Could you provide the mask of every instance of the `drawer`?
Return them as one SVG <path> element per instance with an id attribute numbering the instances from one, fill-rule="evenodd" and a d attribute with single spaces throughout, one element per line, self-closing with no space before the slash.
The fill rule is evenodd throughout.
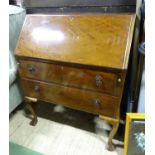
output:
<path id="1" fill-rule="evenodd" d="M 19 68 L 20 76 L 24 78 L 29 78 L 37 80 L 59 84 L 66 86 L 70 86 L 83 89 L 96 91 L 109 94 L 114 96 L 115 86 L 116 88 L 117 75 L 113 73 L 111 73 L 99 71 L 89 69 L 85 69 L 76 67 L 72 67 L 68 66 L 53 64 L 46 63 L 33 61 L 27 61 L 24 60 L 20 61 L 20 66 Z"/>
<path id="2" fill-rule="evenodd" d="M 115 117 L 117 109 L 119 109 L 119 102 L 118 98 L 110 96 L 103 95 L 103 94 L 76 88 L 68 87 L 56 84 L 51 84 L 43 82 L 30 80 L 28 79 L 21 79 L 23 88 L 24 90 L 25 96 L 37 98 L 37 99 L 57 104 L 61 104 L 68 107 L 75 109 L 77 109 L 88 112 L 96 114 L 98 114 L 106 116 Z"/>

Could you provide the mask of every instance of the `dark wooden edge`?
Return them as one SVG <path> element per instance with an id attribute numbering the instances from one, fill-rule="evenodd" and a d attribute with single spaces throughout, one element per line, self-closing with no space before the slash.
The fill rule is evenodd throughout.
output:
<path id="1" fill-rule="evenodd" d="M 126 72 L 126 70 L 114 68 L 110 68 L 98 66 L 89 65 L 85 64 L 81 64 L 73 63 L 71 61 L 71 63 L 59 61 L 51 60 L 44 59 L 38 58 L 27 57 L 21 56 L 16 55 L 17 62 L 18 61 L 22 60 L 31 61 L 35 61 L 43 63 L 54 64 L 68 66 L 72 67 L 81 68 L 81 67 L 85 69 L 88 69 L 102 71 L 107 72 L 111 71 L 110 72 L 119 74 L 123 72 Z"/>
<path id="2" fill-rule="evenodd" d="M 55 14 L 72 13 L 79 13 L 77 12 L 85 13 L 89 12 L 94 13 L 123 13 L 121 12 L 126 13 L 134 13 L 136 11 L 136 7 L 134 6 L 120 6 L 116 7 L 46 7 L 48 8 L 38 7 L 35 8 L 31 7 L 27 7 L 26 10 L 27 14 L 31 14 L 38 13 L 36 14 L 42 13 L 47 14 L 51 13 L 49 14 Z"/>
<path id="3" fill-rule="evenodd" d="M 24 0 L 24 5 L 27 7 L 68 7 L 77 6 L 75 7 L 84 6 L 114 6 L 131 5 L 136 5 L 136 0 Z"/>

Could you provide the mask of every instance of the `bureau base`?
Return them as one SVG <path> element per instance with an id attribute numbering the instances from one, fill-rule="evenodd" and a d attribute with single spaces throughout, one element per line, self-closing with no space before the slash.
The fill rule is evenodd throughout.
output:
<path id="1" fill-rule="evenodd" d="M 114 150 L 114 146 L 112 140 L 114 137 L 118 129 L 119 125 L 119 119 L 115 119 L 108 117 L 106 117 L 102 115 L 101 115 L 98 117 L 102 120 L 103 120 L 107 121 L 110 124 L 112 125 L 112 130 L 110 132 L 107 145 L 107 149 L 110 151 L 113 151 Z M 35 126 L 37 123 L 38 122 L 36 109 L 35 106 L 38 100 L 37 98 L 27 97 L 25 97 L 25 101 L 27 109 L 31 112 L 32 116 L 32 120 L 30 121 L 30 125 Z"/>

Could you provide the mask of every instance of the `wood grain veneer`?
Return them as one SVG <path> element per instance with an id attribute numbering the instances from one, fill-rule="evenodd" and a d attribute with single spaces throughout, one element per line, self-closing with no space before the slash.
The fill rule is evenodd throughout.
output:
<path id="1" fill-rule="evenodd" d="M 131 14 L 93 14 L 88 14 L 84 15 L 78 14 L 80 15 L 28 15 L 25 21 L 24 26 L 20 35 L 20 39 L 17 45 L 16 54 L 18 56 L 23 56 L 27 57 L 40 58 L 50 60 L 55 60 L 59 61 L 66 62 L 99 66 L 111 68 L 122 69 L 127 69 L 129 55 L 135 17 L 135 15 Z"/>
<path id="2" fill-rule="evenodd" d="M 99 115 L 101 119 L 104 119 L 112 125 L 112 129 L 109 135 L 108 144 L 108 150 L 112 151 L 114 148 L 112 140 L 116 133 L 119 125 L 119 119 L 120 105 L 123 92 L 125 79 L 128 66 L 128 62 L 135 18 L 135 14 L 74 14 L 70 15 L 28 15 L 23 26 L 16 49 L 16 55 L 19 66 L 18 68 L 25 96 L 25 101 L 29 110 L 32 114 L 33 117 L 30 125 L 36 125 L 37 121 L 37 114 L 35 110 L 34 102 L 41 100 L 57 104 L 61 104 L 71 108 L 77 109 Z"/>
<path id="3" fill-rule="evenodd" d="M 70 87 L 66 87 L 61 85 L 37 81 L 36 80 L 22 79 L 22 82 L 24 90 L 26 96 L 30 96 L 34 98 L 36 98 L 43 101 L 47 101 L 52 103 L 65 105 L 65 106 L 96 114 L 100 114 L 115 118 L 116 116 L 116 111 L 119 103 L 117 97 L 112 97 L 107 95 L 103 95 L 102 93 L 93 92 L 91 91 L 87 91 L 80 89 Z"/>
<path id="4" fill-rule="evenodd" d="M 82 69 L 78 67 L 73 67 L 57 64 L 50 64 L 41 62 L 33 61 L 28 61 L 20 60 L 20 65 L 19 72 L 21 77 L 32 78 L 30 79 L 41 80 L 47 82 L 53 82 L 51 83 L 61 84 L 65 86 L 70 86 L 83 89 L 96 91 L 113 95 L 115 95 L 115 91 L 116 85 L 119 86 L 120 82 L 118 85 L 117 82 L 117 78 L 118 78 L 116 73 L 102 72 L 104 71 L 96 70 L 92 71 L 91 69 Z M 101 83 L 97 83 L 97 78 L 101 78 L 99 82 Z"/>

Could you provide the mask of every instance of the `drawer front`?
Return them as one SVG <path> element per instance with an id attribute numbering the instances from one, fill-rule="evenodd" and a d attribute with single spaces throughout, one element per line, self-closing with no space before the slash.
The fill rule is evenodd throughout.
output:
<path id="1" fill-rule="evenodd" d="M 83 90 L 76 88 L 66 87 L 61 85 L 55 84 L 50 84 L 43 82 L 35 81 L 27 79 L 22 79 L 22 84 L 24 91 L 25 95 L 29 97 L 33 97 L 38 99 L 41 100 L 57 104 L 61 104 L 68 107 L 75 109 L 77 109 L 88 112 L 96 114 L 98 114 L 113 117 L 115 118 L 117 109 L 119 108 L 119 102 L 118 98 L 109 96 L 102 95 L 101 93 L 95 93 L 97 92 Z"/>
<path id="2" fill-rule="evenodd" d="M 83 89 L 92 90 L 113 95 L 114 95 L 114 89 L 115 91 L 117 77 L 116 74 L 98 71 L 94 70 L 77 68 L 73 67 L 45 63 L 32 61 L 22 61 L 24 60 L 20 61 L 20 66 L 19 68 L 20 76 L 24 78 L 29 78 L 37 80 L 59 84 L 66 86 L 70 86 Z"/>

